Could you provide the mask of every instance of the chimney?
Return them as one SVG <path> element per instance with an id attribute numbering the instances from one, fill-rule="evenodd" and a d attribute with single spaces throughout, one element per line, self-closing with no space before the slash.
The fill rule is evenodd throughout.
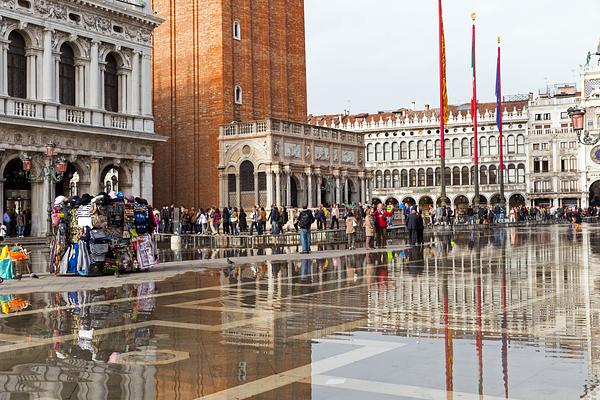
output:
<path id="1" fill-rule="evenodd" d="M 411 109 L 414 113 L 416 110 L 416 102 L 414 101 L 412 101 L 411 105 Z"/>
<path id="2" fill-rule="evenodd" d="M 425 104 L 424 108 L 425 106 L 425 111 L 430 111 L 430 105 L 429 104 Z"/>

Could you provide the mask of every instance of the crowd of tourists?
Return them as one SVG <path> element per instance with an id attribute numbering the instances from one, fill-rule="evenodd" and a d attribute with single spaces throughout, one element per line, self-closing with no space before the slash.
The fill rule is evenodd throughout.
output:
<path id="1" fill-rule="evenodd" d="M 28 210 L 23 210 L 17 211 L 13 208 L 5 211 L 2 217 L 2 223 L 0 223 L 0 237 L 8 236 L 22 238 L 31 234 L 31 212 Z"/>

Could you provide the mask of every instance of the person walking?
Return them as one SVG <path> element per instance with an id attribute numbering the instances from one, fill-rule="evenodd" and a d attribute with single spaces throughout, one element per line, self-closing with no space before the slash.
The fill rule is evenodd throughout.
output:
<path id="1" fill-rule="evenodd" d="M 258 233 L 259 235 L 263 235 L 266 231 L 267 218 L 267 214 L 265 209 L 264 207 L 260 207 L 259 220 L 259 226 L 258 224 L 259 229 Z"/>
<path id="2" fill-rule="evenodd" d="M 273 204 L 269 215 L 268 220 L 271 224 L 272 232 L 273 235 L 278 235 L 279 233 L 279 227 L 278 223 L 279 217 L 279 211 L 278 207 L 274 204 Z"/>
<path id="3" fill-rule="evenodd" d="M 301 249 L 302 247 L 301 253 L 306 254 L 310 254 L 311 240 L 311 227 L 315 220 L 314 216 L 312 212 L 305 204 L 303 208 L 298 217 L 298 225 L 300 229 Z"/>
<path id="4" fill-rule="evenodd" d="M 219 209 L 218 208 L 214 210 L 213 217 L 213 233 L 216 235 L 220 234 L 219 233 L 219 229 L 221 221 L 221 214 Z"/>
<path id="5" fill-rule="evenodd" d="M 339 208 L 338 204 L 334 204 L 332 207 L 331 212 L 331 220 L 330 229 L 333 230 L 335 225 L 335 227 L 339 230 Z"/>
<path id="6" fill-rule="evenodd" d="M 239 223 L 238 214 L 237 208 L 232 208 L 230 211 L 230 224 L 231 234 L 235 236 L 239 235 L 238 224 Z"/>
<path id="7" fill-rule="evenodd" d="M 321 203 L 316 211 L 315 216 L 317 223 L 317 230 L 322 230 L 324 229 L 325 221 L 325 214 L 324 209 L 322 204 Z"/>
<path id="8" fill-rule="evenodd" d="M 200 214 L 198 218 L 199 228 L 199 233 L 202 234 L 208 234 L 208 231 L 207 226 L 208 220 L 207 215 L 204 209 L 200 209 Z"/>
<path id="9" fill-rule="evenodd" d="M 416 210 L 413 209 L 410 214 L 407 221 L 407 228 L 409 236 L 409 241 L 412 246 L 416 245 L 418 241 L 418 216 Z"/>
<path id="10" fill-rule="evenodd" d="M 222 218 L 222 224 L 223 234 L 227 235 L 230 234 L 230 212 L 228 207 L 224 207 L 221 214 Z"/>
<path id="11" fill-rule="evenodd" d="M 24 237 L 24 233 L 26 221 L 26 217 L 24 212 L 22 209 L 18 214 L 16 219 L 17 231 L 17 235 L 20 239 Z"/>
<path id="12" fill-rule="evenodd" d="M 348 245 L 348 250 L 355 250 L 355 243 L 356 237 L 355 239 L 356 234 L 357 220 L 354 216 L 352 211 L 349 211 L 346 217 L 345 224 L 346 222 L 346 230 Z"/>
<path id="13" fill-rule="evenodd" d="M 373 213 L 372 209 L 369 207 L 366 211 L 363 225 L 365 229 L 365 237 L 366 241 L 365 246 L 367 250 L 373 249 L 374 243 L 375 227 Z"/>
<path id="14" fill-rule="evenodd" d="M 247 215 L 243 208 L 241 206 L 238 215 L 238 219 L 239 231 L 243 233 L 244 233 L 248 231 L 247 219 Z"/>
<path id="15" fill-rule="evenodd" d="M 251 237 L 253 235 L 255 230 L 260 236 L 260 230 L 259 226 L 260 214 L 258 210 L 258 206 L 254 206 L 252 211 L 250 215 L 251 222 L 250 229 L 250 233 Z"/>
<path id="16" fill-rule="evenodd" d="M 420 244 L 424 244 L 424 227 L 425 229 L 424 221 L 422 215 L 422 211 L 417 212 L 417 242 Z"/>
<path id="17" fill-rule="evenodd" d="M 283 233 L 283 229 L 287 222 L 288 218 L 287 213 L 285 207 L 280 207 L 278 211 L 278 215 L 277 219 L 276 224 L 278 227 L 278 234 L 282 234 Z"/>

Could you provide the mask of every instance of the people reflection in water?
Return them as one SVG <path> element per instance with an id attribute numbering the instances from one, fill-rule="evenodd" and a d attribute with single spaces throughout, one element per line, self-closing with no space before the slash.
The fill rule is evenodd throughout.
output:
<path id="1" fill-rule="evenodd" d="M 408 249 L 408 261 L 406 265 L 408 271 L 410 275 L 414 276 L 418 276 L 422 274 L 425 270 L 424 259 L 424 250 L 422 246 L 417 246 L 412 248 Z"/>
<path id="2" fill-rule="evenodd" d="M 301 261 L 300 274 L 300 279 L 301 283 L 306 284 L 311 283 L 312 281 L 312 260 L 310 259 L 302 259 Z"/>

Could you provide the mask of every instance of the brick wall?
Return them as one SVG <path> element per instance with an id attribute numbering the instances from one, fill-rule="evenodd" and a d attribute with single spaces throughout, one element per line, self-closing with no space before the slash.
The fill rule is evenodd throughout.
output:
<path id="1" fill-rule="evenodd" d="M 153 0 L 153 7 L 166 22 L 156 30 L 154 40 L 154 112 L 157 132 L 168 137 L 169 141 L 155 149 L 154 193 L 155 205 L 170 204 L 205 207 L 218 204 L 218 141 L 219 125 L 236 120 L 245 121 L 270 117 L 302 121 L 306 120 L 306 75 L 304 33 L 304 0 Z M 237 83 L 243 90 L 243 105 L 234 105 L 234 88 Z M 242 41 L 233 40 L 233 20 L 240 20 Z"/>

